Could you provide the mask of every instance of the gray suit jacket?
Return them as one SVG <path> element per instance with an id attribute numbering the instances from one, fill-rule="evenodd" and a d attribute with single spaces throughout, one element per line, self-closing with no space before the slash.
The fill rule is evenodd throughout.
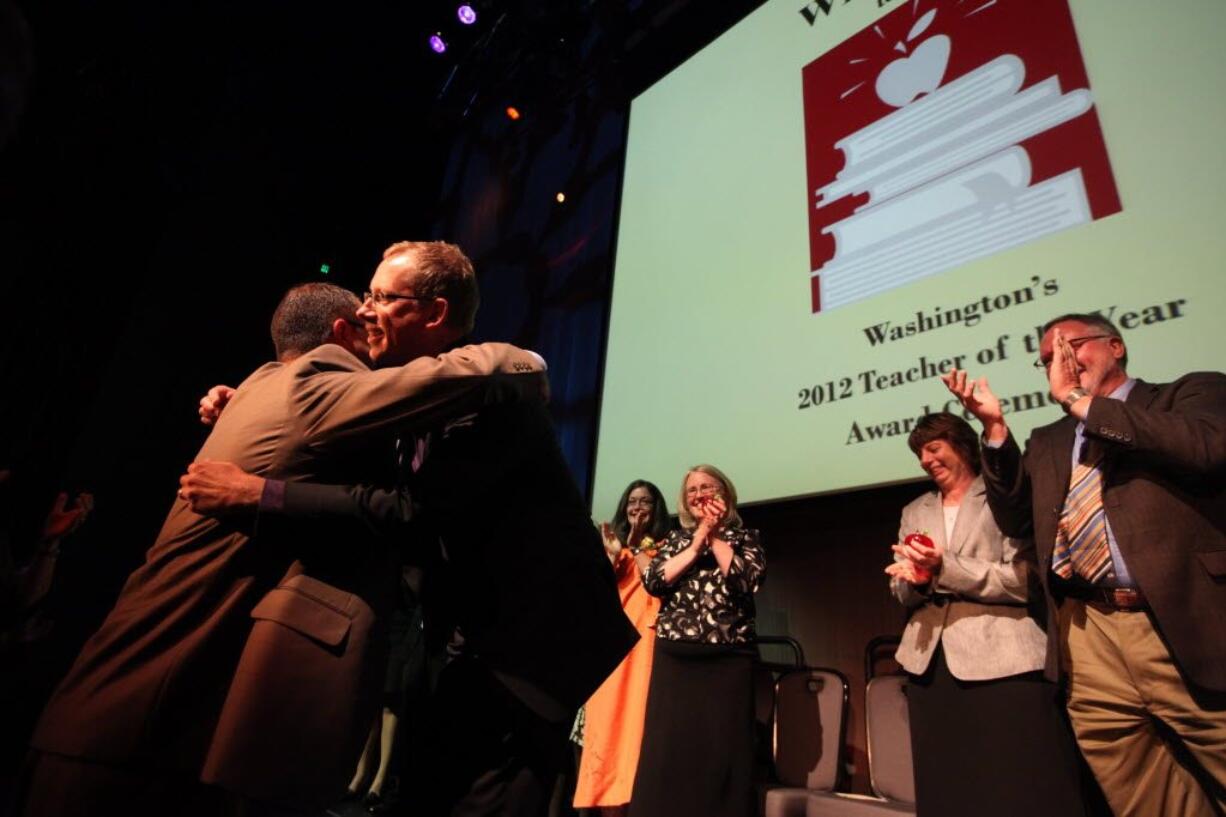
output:
<path id="1" fill-rule="evenodd" d="M 919 675 L 926 670 L 938 643 L 943 643 L 949 671 L 961 680 L 987 680 L 1043 669 L 1047 636 L 1028 607 L 1032 599 L 1042 603 L 1037 587 L 1032 540 L 1007 538 L 998 528 L 987 505 L 983 478 L 977 478 L 963 499 L 949 543 L 945 541 L 945 526 L 940 493 L 933 490 L 907 505 L 903 510 L 898 542 L 910 533 L 923 532 L 945 547 L 942 567 L 925 593 L 897 578 L 891 580 L 891 592 L 912 611 L 895 657 L 907 671 Z M 955 597 L 939 605 L 932 603 L 939 593 Z"/>

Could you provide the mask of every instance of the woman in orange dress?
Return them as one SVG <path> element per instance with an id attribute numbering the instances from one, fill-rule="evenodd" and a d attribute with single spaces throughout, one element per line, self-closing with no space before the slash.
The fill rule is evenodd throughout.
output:
<path id="1" fill-rule="evenodd" d="M 586 704 L 583 746 L 574 801 L 575 808 L 599 808 L 604 815 L 624 815 L 632 791 L 641 743 L 654 644 L 654 625 L 661 601 L 645 592 L 640 575 L 655 554 L 657 543 L 667 536 L 670 525 L 664 497 L 654 484 L 640 479 L 628 485 L 619 502 L 612 522 L 601 526 L 606 549 L 613 563 L 623 608 L 642 638 Z"/>

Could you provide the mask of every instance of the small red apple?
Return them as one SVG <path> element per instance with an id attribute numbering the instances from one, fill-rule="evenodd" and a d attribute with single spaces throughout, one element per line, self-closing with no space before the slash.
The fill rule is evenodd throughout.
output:
<path id="1" fill-rule="evenodd" d="M 914 532 L 907 535 L 904 539 L 903 545 L 917 545 L 932 551 L 935 547 L 932 540 L 927 534 L 919 532 Z M 919 584 L 925 584 L 931 581 L 932 575 L 931 571 L 918 565 L 914 565 L 914 570 Z"/>

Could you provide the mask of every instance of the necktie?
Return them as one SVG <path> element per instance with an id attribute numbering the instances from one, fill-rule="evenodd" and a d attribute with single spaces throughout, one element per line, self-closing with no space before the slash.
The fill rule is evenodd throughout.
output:
<path id="1" fill-rule="evenodd" d="M 1092 584 L 1107 576 L 1113 567 L 1107 539 L 1106 519 L 1102 501 L 1102 472 L 1098 466 L 1101 460 L 1096 458 L 1076 465 L 1071 476 L 1069 489 L 1058 525 L 1053 554 L 1052 571 L 1063 578 L 1070 579 L 1074 574 Z"/>
<path id="2" fill-rule="evenodd" d="M 402 475 L 417 473 L 423 465 L 428 452 L 430 443 L 429 434 L 423 434 L 397 438 L 395 443 L 397 463 Z"/>

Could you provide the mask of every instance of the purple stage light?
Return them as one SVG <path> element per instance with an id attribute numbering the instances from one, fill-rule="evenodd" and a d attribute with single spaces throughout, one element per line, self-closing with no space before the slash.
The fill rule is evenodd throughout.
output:
<path id="1" fill-rule="evenodd" d="M 445 52 L 448 46 L 439 34 L 433 34 L 429 39 L 431 49 L 436 53 L 441 54 Z"/>
<path id="2" fill-rule="evenodd" d="M 474 9 L 469 4 L 465 4 L 458 7 L 457 12 L 457 16 L 461 23 L 468 25 L 475 23 L 477 15 Z"/>

